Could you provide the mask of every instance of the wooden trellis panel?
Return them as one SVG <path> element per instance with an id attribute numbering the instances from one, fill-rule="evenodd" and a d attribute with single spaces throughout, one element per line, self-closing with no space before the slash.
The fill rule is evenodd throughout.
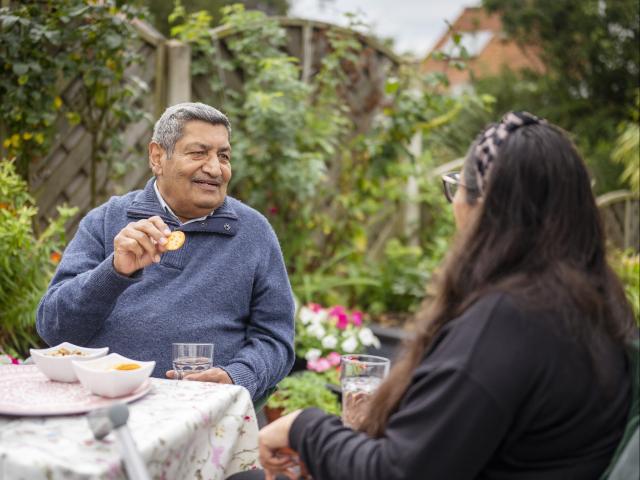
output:
<path id="1" fill-rule="evenodd" d="M 640 250 L 640 199 L 638 195 L 626 190 L 620 190 L 607 193 L 598 197 L 597 201 L 604 223 L 606 237 L 609 242 L 618 248 L 623 249 L 632 249 L 638 253 Z"/>
<path id="2" fill-rule="evenodd" d="M 355 31 L 322 22 L 284 17 L 277 17 L 279 24 L 286 30 L 287 36 L 286 53 L 300 60 L 302 80 L 308 81 L 320 71 L 322 59 L 331 51 L 327 33 L 332 28 L 357 39 L 362 47 L 356 64 L 347 63 L 344 64 L 350 82 L 343 94 L 350 109 L 358 133 L 368 129 L 375 114 L 384 101 L 384 90 L 386 79 L 396 73 L 402 60 L 390 50 L 370 37 L 361 34 Z M 207 78 L 201 76 L 192 78 L 193 97 L 197 100 L 209 101 L 224 110 L 224 92 L 215 95 L 210 89 Z M 230 60 L 232 55 L 225 42 L 236 33 L 231 29 L 224 26 L 212 30 L 212 37 L 217 44 L 217 57 L 212 60 L 217 64 L 221 60 Z M 226 88 L 239 89 L 242 84 L 242 71 L 224 71 L 220 69 L 218 73 Z"/>
<path id="3" fill-rule="evenodd" d="M 75 231 L 77 224 L 90 208 L 90 159 L 91 137 L 81 124 L 71 125 L 62 114 L 55 123 L 56 137 L 47 156 L 32 163 L 30 167 L 29 186 L 37 201 L 39 210 L 38 221 L 42 228 L 46 223 L 46 219 L 56 216 L 56 207 L 64 203 L 79 208 L 79 213 L 67 228 L 69 232 Z M 165 38 L 143 22 L 135 21 L 134 25 L 139 35 L 139 41 L 131 48 L 136 48 L 142 60 L 140 64 L 132 66 L 125 74 L 131 76 L 135 75 L 148 85 L 149 90 L 135 101 L 137 106 L 155 118 L 163 111 L 166 105 L 165 98 Z M 122 161 L 128 166 L 126 174 L 119 178 L 110 178 L 105 164 L 99 164 L 97 185 L 104 187 L 107 196 L 118 194 L 142 186 L 150 175 L 147 160 L 146 147 L 151 135 L 152 126 L 146 118 L 128 126 L 122 136 L 124 145 Z M 59 94 L 64 103 L 72 108 L 78 100 L 78 90 L 81 86 L 81 78 L 75 78 L 65 84 Z"/>

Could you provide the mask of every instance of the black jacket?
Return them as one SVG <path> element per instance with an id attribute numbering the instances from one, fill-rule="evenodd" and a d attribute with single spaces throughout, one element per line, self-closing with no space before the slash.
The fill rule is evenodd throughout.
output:
<path id="1" fill-rule="evenodd" d="M 597 479 L 607 466 L 624 429 L 630 401 L 630 379 L 624 350 L 606 339 L 597 363 L 604 375 L 599 377 L 583 344 L 559 329 L 557 315 L 522 309 L 510 296 L 493 294 L 480 299 L 461 316 L 445 326 L 417 369 L 397 411 L 390 417 L 384 437 L 375 439 L 342 426 L 340 419 L 316 409 L 304 410 L 295 421 L 290 432 L 291 447 L 298 451 L 315 480 L 366 480 L 423 479 L 427 480 L 502 479 L 552 480 Z"/>

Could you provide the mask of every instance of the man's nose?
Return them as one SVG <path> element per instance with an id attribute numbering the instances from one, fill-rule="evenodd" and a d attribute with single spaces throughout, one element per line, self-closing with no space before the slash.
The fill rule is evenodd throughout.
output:
<path id="1" fill-rule="evenodd" d="M 202 168 L 204 172 L 214 177 L 221 176 L 222 172 L 221 171 L 221 167 L 220 162 L 216 153 L 212 153 L 204 164 Z"/>

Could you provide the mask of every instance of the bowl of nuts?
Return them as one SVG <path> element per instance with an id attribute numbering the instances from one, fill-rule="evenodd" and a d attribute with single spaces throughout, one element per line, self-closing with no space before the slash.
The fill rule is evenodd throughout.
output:
<path id="1" fill-rule="evenodd" d="M 31 356 L 35 364 L 41 372 L 51 380 L 55 381 L 71 383 L 79 381 L 72 365 L 74 361 L 83 361 L 92 360 L 107 355 L 109 347 L 97 348 L 90 348 L 77 346 L 68 342 L 64 342 L 56 346 L 44 349 L 30 349 Z"/>

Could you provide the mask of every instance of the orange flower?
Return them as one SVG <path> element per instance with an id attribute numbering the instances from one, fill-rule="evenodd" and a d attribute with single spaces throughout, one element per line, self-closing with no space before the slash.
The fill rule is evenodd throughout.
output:
<path id="1" fill-rule="evenodd" d="M 61 255 L 59 252 L 55 251 L 53 251 L 50 255 L 50 259 L 52 263 L 57 265 L 60 261 L 61 259 Z"/>

